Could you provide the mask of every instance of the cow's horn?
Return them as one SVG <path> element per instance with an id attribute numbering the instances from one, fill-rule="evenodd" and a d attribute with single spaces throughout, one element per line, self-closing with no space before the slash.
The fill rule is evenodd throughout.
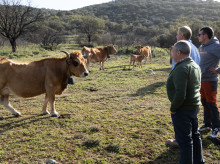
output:
<path id="1" fill-rule="evenodd" d="M 68 59 L 69 57 L 70 59 L 70 57 L 69 53 L 65 51 L 60 51 L 66 54 Z"/>

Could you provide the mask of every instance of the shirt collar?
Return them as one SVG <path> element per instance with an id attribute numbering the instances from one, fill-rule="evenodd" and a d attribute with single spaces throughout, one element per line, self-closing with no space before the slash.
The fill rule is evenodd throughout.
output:
<path id="1" fill-rule="evenodd" d="M 184 58 L 183 58 L 176 63 L 179 63 L 191 57 L 186 57 Z"/>

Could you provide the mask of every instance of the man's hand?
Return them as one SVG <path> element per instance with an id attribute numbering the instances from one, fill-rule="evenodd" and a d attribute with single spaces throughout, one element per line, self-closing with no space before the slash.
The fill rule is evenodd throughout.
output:
<path id="1" fill-rule="evenodd" d="M 217 73 L 216 68 L 212 67 L 210 67 L 209 70 L 210 73 L 214 74 L 218 74 L 218 71 Z"/>

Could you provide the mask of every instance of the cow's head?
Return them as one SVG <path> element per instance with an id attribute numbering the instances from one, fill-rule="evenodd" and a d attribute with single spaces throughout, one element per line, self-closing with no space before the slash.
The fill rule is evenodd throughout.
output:
<path id="1" fill-rule="evenodd" d="M 89 57 L 91 55 L 91 51 L 92 49 L 85 46 L 83 46 L 82 53 L 82 54 L 85 59 Z"/>
<path id="2" fill-rule="evenodd" d="M 141 47 L 141 45 L 137 45 L 135 48 L 137 49 L 137 54 L 140 54 L 141 52 L 142 45 Z"/>
<path id="3" fill-rule="evenodd" d="M 88 75 L 89 73 L 86 67 L 85 60 L 80 52 L 76 51 L 74 51 L 69 54 L 69 53 L 65 51 L 60 51 L 63 52 L 67 55 L 66 60 L 66 62 L 68 66 L 70 74 L 70 76 L 74 76 L 73 75 L 77 77 L 84 77 Z"/>
<path id="4" fill-rule="evenodd" d="M 113 47 L 115 46 L 111 44 L 107 46 L 108 53 L 111 54 L 115 54 L 117 51 L 115 47 Z"/>

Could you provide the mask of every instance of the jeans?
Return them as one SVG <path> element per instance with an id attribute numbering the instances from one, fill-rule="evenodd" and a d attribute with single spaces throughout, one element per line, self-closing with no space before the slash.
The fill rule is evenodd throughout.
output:
<path id="1" fill-rule="evenodd" d="M 176 141 L 178 142 L 180 150 L 181 155 L 180 160 L 180 164 L 201 164 L 205 163 L 202 152 L 202 143 L 201 139 L 200 134 L 198 131 L 198 113 L 200 109 L 199 110 L 199 106 L 196 110 L 178 110 L 175 114 L 171 114 L 173 124 L 174 128 Z"/>

